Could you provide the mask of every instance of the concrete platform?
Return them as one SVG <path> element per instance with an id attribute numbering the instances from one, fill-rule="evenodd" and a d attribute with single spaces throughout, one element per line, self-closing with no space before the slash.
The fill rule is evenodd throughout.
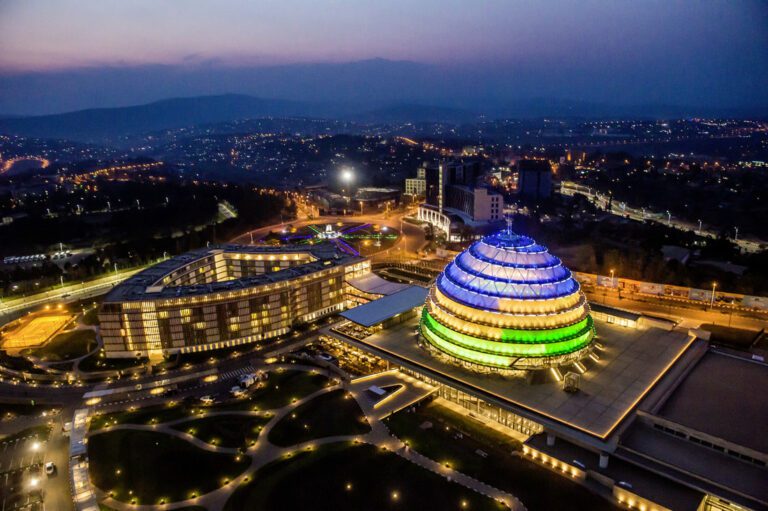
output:
<path id="1" fill-rule="evenodd" d="M 435 387 L 395 370 L 388 371 L 355 379 L 350 382 L 350 392 L 361 394 L 367 389 L 372 386 L 384 387 L 392 385 L 401 385 L 402 388 L 378 402 L 373 404 L 368 414 L 373 416 L 378 420 L 383 419 L 422 400 L 437 391 L 437 387 Z"/>
<path id="2" fill-rule="evenodd" d="M 380 355 L 400 365 L 411 368 L 480 396 L 545 425 L 560 424 L 579 431 L 596 439 L 605 440 L 685 351 L 694 339 L 683 332 L 670 332 L 654 328 L 642 329 L 625 328 L 599 321 L 595 322 L 599 340 L 604 349 L 600 354 L 600 358 L 582 378 L 581 390 L 574 394 L 565 393 L 557 383 L 531 385 L 522 379 L 478 374 L 438 360 L 418 345 L 417 320 L 413 320 L 377 333 L 361 341 L 344 340 Z"/>

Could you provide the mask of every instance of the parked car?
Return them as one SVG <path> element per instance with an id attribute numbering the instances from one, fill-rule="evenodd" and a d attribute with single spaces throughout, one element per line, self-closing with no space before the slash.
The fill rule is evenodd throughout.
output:
<path id="1" fill-rule="evenodd" d="M 207 395 L 200 397 L 200 403 L 204 405 L 210 405 L 214 404 L 215 401 L 212 396 L 208 395 Z"/>

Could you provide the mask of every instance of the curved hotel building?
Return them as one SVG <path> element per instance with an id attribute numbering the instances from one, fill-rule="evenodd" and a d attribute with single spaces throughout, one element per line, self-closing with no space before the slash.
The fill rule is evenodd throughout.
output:
<path id="1" fill-rule="evenodd" d="M 174 353 L 195 352 L 257 342 L 289 333 L 294 325 L 310 321 L 346 309 L 348 281 L 369 273 L 370 263 L 362 257 L 343 251 L 330 242 L 313 245 L 272 247 L 229 245 L 217 248 L 196 250 L 167 260 L 138 273 L 116 287 L 106 296 L 99 313 L 106 356 L 111 358 L 144 357 L 157 358 Z"/>
<path id="2" fill-rule="evenodd" d="M 458 255 L 445 269 L 431 289 L 421 316 L 420 330 L 428 346 L 440 357 L 475 371 L 505 373 L 530 369 L 544 369 L 575 362 L 589 355 L 595 332 L 586 299 L 570 272 L 558 259 L 529 237 L 518 235 L 508 229 L 483 238 Z"/>

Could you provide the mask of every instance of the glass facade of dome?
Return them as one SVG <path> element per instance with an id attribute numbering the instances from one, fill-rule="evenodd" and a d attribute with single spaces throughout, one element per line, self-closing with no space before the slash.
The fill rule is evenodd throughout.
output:
<path id="1" fill-rule="evenodd" d="M 519 235 L 506 229 L 474 243 L 447 265 L 430 291 L 421 318 L 420 330 L 429 347 L 457 363 L 496 371 L 547 368 L 575 361 L 589 354 L 595 331 L 586 298 L 569 270 L 545 248 L 529 237 Z"/>

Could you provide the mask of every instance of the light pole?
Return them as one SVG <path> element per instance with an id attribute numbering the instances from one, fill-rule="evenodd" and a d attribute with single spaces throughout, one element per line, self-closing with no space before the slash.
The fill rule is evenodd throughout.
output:
<path id="1" fill-rule="evenodd" d="M 711 299 L 710 304 L 710 308 L 713 308 L 716 294 L 716 291 L 717 283 L 713 281 Z"/>
<path id="2" fill-rule="evenodd" d="M 698 221 L 698 229 L 697 234 L 701 235 L 702 225 L 702 221 L 700 218 Z"/>
<path id="3" fill-rule="evenodd" d="M 616 287 L 615 277 L 615 273 L 614 269 L 610 269 L 611 279 L 611 287 Z"/>
<path id="4" fill-rule="evenodd" d="M 354 171 L 350 168 L 346 167 L 341 170 L 340 178 L 342 182 L 345 186 L 349 187 L 354 180 Z M 342 191 L 344 192 L 344 188 Z M 350 193 L 351 195 L 351 188 Z"/>
<path id="5" fill-rule="evenodd" d="M 738 242 L 738 234 L 739 230 L 738 227 L 734 227 L 735 231 L 735 234 L 734 241 Z"/>
<path id="6" fill-rule="evenodd" d="M 671 214 L 669 210 L 667 210 L 666 213 L 668 217 L 668 225 L 671 225 Z"/>

